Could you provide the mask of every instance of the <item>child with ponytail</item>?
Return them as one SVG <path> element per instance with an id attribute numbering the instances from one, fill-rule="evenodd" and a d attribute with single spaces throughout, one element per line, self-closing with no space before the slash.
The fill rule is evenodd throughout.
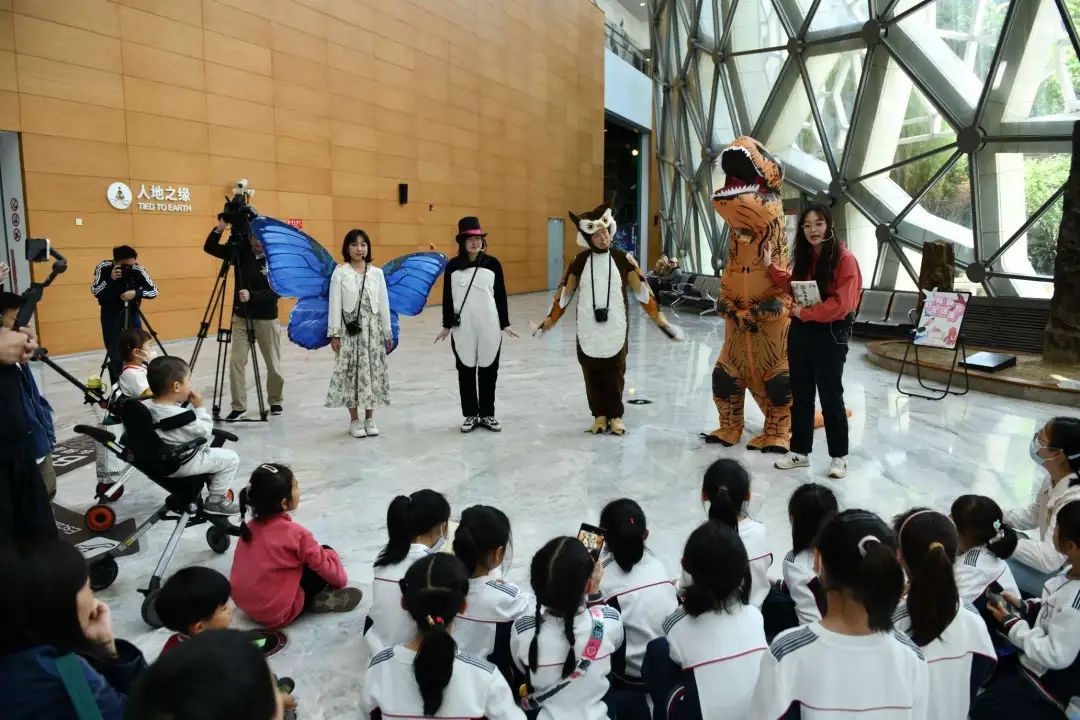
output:
<path id="1" fill-rule="evenodd" d="M 794 717 L 804 710 L 817 718 L 854 718 L 855 713 L 872 712 L 876 717 L 921 720 L 932 717 L 927 699 L 928 671 L 922 651 L 908 636 L 893 630 L 892 615 L 904 590 L 904 574 L 898 560 L 895 535 L 876 514 L 852 508 L 833 516 L 822 527 L 815 542 L 815 563 L 828 600 L 823 620 L 783 632 L 773 641 L 763 660 L 752 704 L 752 718 L 779 718 L 790 712 Z"/>
<path id="2" fill-rule="evenodd" d="M 363 717 L 409 717 L 484 718 L 491 720 L 522 720 L 525 716 L 517 706 L 512 692 L 494 665 L 460 651 L 453 635 L 454 622 L 466 608 L 470 587 L 468 574 L 460 559 L 444 553 L 430 553 L 412 563 L 400 581 L 402 602 L 415 628 L 413 635 L 404 643 L 389 647 L 375 654 L 370 661 L 362 692 L 361 705 Z"/>
<path id="3" fill-rule="evenodd" d="M 682 566 L 690 582 L 682 591 L 682 607 L 668 617 L 662 626 L 667 640 L 649 647 L 646 671 L 655 708 L 663 708 L 675 680 L 672 671 L 683 672 L 689 686 L 696 686 L 699 708 L 690 708 L 689 715 L 704 718 L 724 718 L 728 720 L 750 720 L 751 716 L 751 698 L 767 646 L 761 612 L 748 601 L 748 557 L 738 533 L 726 523 L 707 522 L 695 530 L 687 540 L 682 557 Z M 666 642 L 673 669 L 665 670 L 662 658 L 655 657 Z"/>
<path id="4" fill-rule="evenodd" d="M 608 675 L 611 665 L 611 655 L 624 643 L 624 633 L 619 611 L 606 605 L 586 609 L 586 597 L 599 591 L 604 568 L 575 537 L 556 537 L 542 547 L 533 558 L 530 571 L 532 587 L 537 598 L 535 612 L 516 621 L 511 636 L 511 647 L 518 670 L 526 675 L 527 704 L 538 711 L 538 720 L 608 720 L 608 711 L 604 699 L 609 689 Z"/>
<path id="5" fill-rule="evenodd" d="M 414 562 L 440 549 L 446 541 L 451 507 L 445 497 L 434 490 L 423 489 L 408 495 L 399 495 L 392 500 L 387 511 L 388 543 L 380 552 L 374 564 L 374 577 L 372 585 L 372 603 L 364 628 L 364 639 L 372 656 L 385 649 L 406 642 L 415 636 L 417 629 L 412 619 L 401 605 L 402 595 L 399 583 Z"/>
<path id="6" fill-rule="evenodd" d="M 897 629 L 909 635 L 926 657 L 929 671 L 929 716 L 936 718 L 966 718 L 971 701 L 990 675 L 997 658 L 988 630 L 977 609 L 959 597 L 954 572 L 958 543 L 958 533 L 952 521 L 945 515 L 925 508 L 916 508 L 896 518 L 894 526 L 900 547 L 900 560 L 908 579 L 907 595 L 899 604 L 893 616 Z"/>
<path id="7" fill-rule="evenodd" d="M 602 561 L 604 569 L 600 589 L 604 602 L 620 612 L 625 634 L 625 647 L 613 658 L 612 681 L 617 688 L 643 691 L 642 666 L 647 644 L 663 635 L 663 621 L 678 607 L 678 600 L 672 575 L 658 558 L 649 551 L 645 544 L 649 536 L 645 514 L 636 501 L 624 498 L 609 502 L 601 512 L 599 524 L 605 531 L 605 556 Z"/>
<path id="8" fill-rule="evenodd" d="M 248 485 L 240 494 L 241 524 L 240 528 L 241 540 L 236 546 L 230 578 L 233 602 L 254 621 L 271 628 L 278 628 L 289 624 L 302 613 L 348 612 L 356 608 L 363 597 L 359 589 L 347 586 L 348 578 L 338 554 L 328 546 L 320 545 L 311 532 L 292 519 L 290 513 L 299 506 L 300 496 L 296 478 L 289 467 L 276 463 L 265 463 L 254 469 Z M 252 522 L 245 520 L 250 509 Z"/>
<path id="9" fill-rule="evenodd" d="M 773 561 L 773 555 L 769 548 L 766 529 L 763 524 L 749 517 L 748 510 L 751 494 L 751 479 L 745 467 L 735 459 L 720 459 L 711 464 L 704 474 L 701 493 L 702 502 L 706 504 L 709 520 L 723 522 L 737 531 L 746 549 L 751 573 L 750 602 L 760 609 L 770 589 L 767 573 Z"/>
<path id="10" fill-rule="evenodd" d="M 507 516 L 497 508 L 481 505 L 468 507 L 462 514 L 453 541 L 453 552 L 464 565 L 469 577 L 468 608 L 460 614 L 451 632 L 461 651 L 493 662 L 509 681 L 513 674 L 513 664 L 510 652 L 510 635 L 513 622 L 533 610 L 534 599 L 530 593 L 522 591 L 516 584 L 503 580 L 497 571 L 506 564 L 508 551 L 511 547 L 511 527 Z"/>
<path id="11" fill-rule="evenodd" d="M 995 501 L 988 497 L 969 494 L 958 497 L 951 506 L 950 515 L 958 534 L 957 558 L 954 570 L 958 590 L 962 600 L 973 604 L 983 598 L 988 589 L 1003 590 L 1019 598 L 1020 593 L 1010 567 L 1006 560 L 1011 557 L 1018 544 L 1018 534 L 1005 522 L 1002 510 Z"/>

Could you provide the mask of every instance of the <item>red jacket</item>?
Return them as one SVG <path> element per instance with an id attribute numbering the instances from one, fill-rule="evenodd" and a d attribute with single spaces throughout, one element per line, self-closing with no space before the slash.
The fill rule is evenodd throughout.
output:
<path id="1" fill-rule="evenodd" d="M 843 319 L 857 308 L 861 297 L 862 281 L 860 269 L 857 260 L 844 244 L 838 242 L 840 257 L 837 267 L 827 289 L 827 294 L 820 303 L 811 307 L 802 308 L 799 319 L 804 322 L 812 322 L 827 323 Z M 804 278 L 793 278 L 791 273 L 771 264 L 768 269 L 769 276 L 776 285 L 790 294 L 792 279 L 809 280 L 813 278 L 814 267 L 810 268 L 810 274 Z"/>
<path id="2" fill-rule="evenodd" d="M 345 587 L 348 577 L 335 550 L 323 548 L 315 539 L 310 531 L 292 520 L 288 513 L 282 513 L 263 520 L 246 523 L 252 534 L 250 542 L 241 540 L 237 543 L 230 578 L 233 602 L 253 620 L 269 628 L 283 627 L 293 621 L 302 611 L 305 598 L 300 583 L 303 567 L 308 566 L 333 588 Z"/>

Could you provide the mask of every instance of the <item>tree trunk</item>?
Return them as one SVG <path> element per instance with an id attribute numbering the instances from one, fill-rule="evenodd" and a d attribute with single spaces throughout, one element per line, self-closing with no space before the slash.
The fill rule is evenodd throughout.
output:
<path id="1" fill-rule="evenodd" d="M 1046 333 L 1043 358 L 1047 362 L 1061 363 L 1080 362 L 1080 122 L 1076 122 L 1073 129 L 1072 144 L 1072 160 L 1063 199 L 1063 214 L 1057 242 L 1057 253 L 1054 270 L 1054 290 Z"/>

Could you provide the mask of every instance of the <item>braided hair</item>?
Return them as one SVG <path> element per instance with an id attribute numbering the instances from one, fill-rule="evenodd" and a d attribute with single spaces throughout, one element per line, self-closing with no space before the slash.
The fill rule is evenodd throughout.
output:
<path id="1" fill-rule="evenodd" d="M 420 637 L 420 643 L 413 666 L 414 676 L 421 695 L 424 715 L 435 716 L 442 704 L 444 692 L 451 679 L 458 646 L 450 633 L 450 625 L 463 608 L 469 588 L 467 571 L 461 561 L 454 556 L 443 553 L 433 553 L 422 558 L 411 565 L 400 584 L 406 610 L 416 623 Z"/>
<path id="2" fill-rule="evenodd" d="M 562 619 L 565 637 L 569 645 L 561 675 L 564 679 L 573 672 L 577 661 L 575 651 L 574 621 L 577 613 L 581 607 L 594 566 L 593 558 L 583 544 L 575 538 L 563 536 L 552 539 L 537 552 L 532 561 L 530 570 L 531 584 L 537 599 L 535 613 L 535 630 L 529 649 L 529 669 L 535 673 L 538 668 L 538 638 L 543 619 L 541 609 L 545 606 L 551 615 Z"/>

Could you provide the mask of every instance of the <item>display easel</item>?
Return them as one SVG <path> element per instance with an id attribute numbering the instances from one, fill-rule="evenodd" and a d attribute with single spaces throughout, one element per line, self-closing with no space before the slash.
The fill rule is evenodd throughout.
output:
<path id="1" fill-rule="evenodd" d="M 925 297 L 919 321 L 915 329 L 911 332 L 899 370 L 896 385 L 897 391 L 906 396 L 938 401 L 949 395 L 963 396 L 970 390 L 968 368 L 961 364 L 963 372 L 963 390 L 953 389 L 953 382 L 957 367 L 966 356 L 966 349 L 962 333 L 967 308 L 970 301 L 970 292 L 954 292 L 924 291 Z M 945 388 L 928 386 L 922 375 L 919 347 L 928 347 L 953 351 Z M 915 374 L 919 387 L 934 394 L 926 394 L 915 391 L 907 391 L 901 385 L 908 359 L 913 350 Z"/>

